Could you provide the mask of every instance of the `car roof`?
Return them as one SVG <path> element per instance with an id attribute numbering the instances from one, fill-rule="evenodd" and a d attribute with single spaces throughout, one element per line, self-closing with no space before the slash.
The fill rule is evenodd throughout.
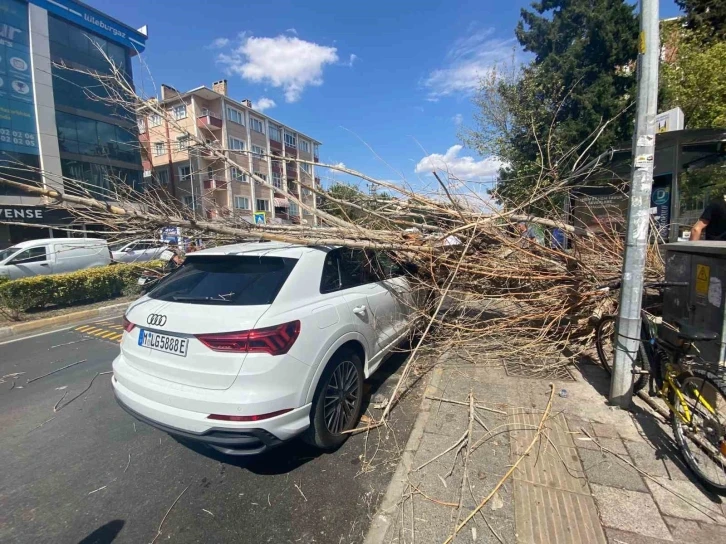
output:
<path id="1" fill-rule="evenodd" d="M 21 242 L 13 245 L 12 247 L 20 248 L 21 249 L 49 243 L 80 244 L 87 244 L 94 245 L 98 243 L 106 243 L 105 240 L 97 238 L 45 238 L 43 239 L 38 239 Z"/>
<path id="2" fill-rule="evenodd" d="M 240 255 L 269 256 L 299 258 L 306 252 L 318 251 L 326 248 L 304 246 L 299 244 L 295 244 L 271 241 L 262 241 L 258 242 L 251 242 L 218 246 L 213 248 L 197 251 L 189 255 L 192 257 L 204 255 Z"/>

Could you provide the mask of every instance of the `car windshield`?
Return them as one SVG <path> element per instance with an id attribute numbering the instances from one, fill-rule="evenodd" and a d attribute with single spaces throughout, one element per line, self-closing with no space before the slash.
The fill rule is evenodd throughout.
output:
<path id="1" fill-rule="evenodd" d="M 117 243 L 109 245 L 109 249 L 112 251 L 119 251 L 129 243 L 130 242 L 117 242 Z"/>
<path id="2" fill-rule="evenodd" d="M 213 304 L 246 306 L 271 304 L 297 262 L 297 259 L 276 257 L 234 256 L 193 256 L 186 259 L 183 265 L 155 289 L 148 293 L 150 297 L 158 300 L 194 304 Z"/>
<path id="3" fill-rule="evenodd" d="M 9 258 L 12 255 L 21 249 L 22 248 L 16 247 L 11 247 L 4 250 L 0 251 L 0 262 L 2 262 Z"/>

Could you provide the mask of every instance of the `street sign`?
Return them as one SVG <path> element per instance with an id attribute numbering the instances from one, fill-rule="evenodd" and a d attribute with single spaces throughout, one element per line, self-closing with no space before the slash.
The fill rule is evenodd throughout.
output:
<path id="1" fill-rule="evenodd" d="M 265 212 L 255 212 L 254 215 L 254 222 L 257 226 L 259 224 L 263 226 L 266 222 L 266 216 Z"/>
<path id="2" fill-rule="evenodd" d="M 683 130 L 684 126 L 684 112 L 679 108 L 677 107 L 659 114 L 656 117 L 656 133 L 661 133 L 673 131 Z"/>

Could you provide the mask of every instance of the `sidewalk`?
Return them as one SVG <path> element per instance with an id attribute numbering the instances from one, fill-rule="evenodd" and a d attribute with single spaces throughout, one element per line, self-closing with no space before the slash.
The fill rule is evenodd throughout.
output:
<path id="1" fill-rule="evenodd" d="M 444 543 L 452 534 L 458 518 L 460 523 L 486 498 L 532 442 L 550 396 L 550 382 L 556 391 L 549 416 L 537 441 L 504 484 L 459 532 L 454 543 L 579 543 L 644 544 L 668 542 L 726 542 L 726 507 L 724 499 L 704 491 L 681 462 L 669 427 L 640 403 L 631 414 L 606 405 L 608 375 L 598 366 L 586 364 L 557 379 L 538 379 L 512 375 L 517 369 L 477 367 L 459 360 L 449 360 L 437 366 L 426 394 L 462 404 L 426 399 L 405 452 L 365 543 Z M 478 405 L 470 419 L 469 393 Z M 471 420 L 471 444 L 466 445 Z M 455 444 L 464 437 L 461 449 Z"/>

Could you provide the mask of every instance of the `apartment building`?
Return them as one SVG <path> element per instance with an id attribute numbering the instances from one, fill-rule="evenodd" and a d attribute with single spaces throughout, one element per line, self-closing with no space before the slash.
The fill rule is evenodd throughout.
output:
<path id="1" fill-rule="evenodd" d="M 103 88 L 88 72 L 111 73 L 102 51 L 132 80 L 131 57 L 143 51 L 147 37 L 145 28 L 136 30 L 76 0 L 0 0 L 0 125 L 0 173 L 18 181 L 38 182 L 60 191 L 68 190 L 67 178 L 82 181 L 93 196 L 104 199 L 109 196 L 112 183 L 119 179 L 135 188 L 140 188 L 143 180 L 135 117 L 106 102 L 90 99 L 87 90 L 102 96 Z M 16 189 L 0 185 L 0 248 L 29 239 L 51 237 L 84 236 L 86 226 L 75 223 L 70 215 L 46 206 L 43 200 Z"/>
<path id="2" fill-rule="evenodd" d="M 211 89 L 204 85 L 183 93 L 163 84 L 159 104 L 168 115 L 150 114 L 138 121 L 146 185 L 162 187 L 200 217 L 215 219 L 231 215 L 252 222 L 255 212 L 265 212 L 266 222 L 314 224 L 314 216 L 284 196 L 282 189 L 294 195 L 310 208 L 315 209 L 317 200 L 310 188 L 321 184 L 313 165 L 298 163 L 287 159 L 303 159 L 318 163 L 320 142 L 253 109 L 250 100 L 237 101 L 229 97 L 227 80 L 214 82 Z M 223 151 L 232 161 L 269 182 L 280 191 L 270 189 L 254 181 L 241 170 L 213 156 L 188 137 L 187 132 Z"/>

